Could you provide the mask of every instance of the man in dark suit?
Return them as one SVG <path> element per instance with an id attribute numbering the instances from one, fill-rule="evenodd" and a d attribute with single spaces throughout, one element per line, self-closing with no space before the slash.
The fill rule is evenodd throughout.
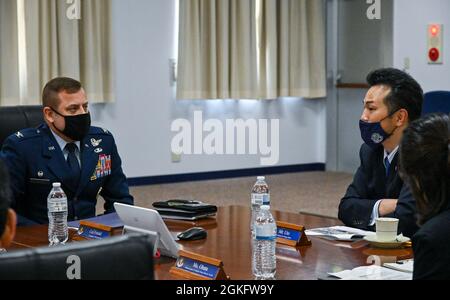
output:
<path id="1" fill-rule="evenodd" d="M 56 78 L 46 85 L 43 92 L 43 111 L 46 124 L 34 129 L 24 129 L 12 135 L 6 140 L 0 153 L 0 157 L 6 164 L 10 173 L 13 196 L 13 207 L 18 214 L 19 225 L 44 224 L 48 223 L 47 208 L 47 197 L 52 188 L 52 183 L 59 182 L 68 198 L 68 217 L 70 221 L 95 217 L 97 198 L 100 194 L 105 200 L 105 213 L 114 212 L 113 202 L 120 202 L 133 205 L 133 198 L 130 194 L 126 178 L 122 170 L 121 160 L 112 134 L 106 130 L 91 126 L 91 122 L 87 98 L 84 90 L 78 81 L 68 78 Z"/>
<path id="2" fill-rule="evenodd" d="M 403 132 L 413 120 L 420 118 L 423 100 L 423 91 L 419 84 L 409 75 L 397 69 L 380 69 L 369 74 L 367 78 L 370 88 L 364 100 L 364 108 L 360 123 L 361 136 L 365 143 L 361 148 L 360 153 L 361 164 L 355 175 L 352 183 L 349 187 L 339 206 L 339 219 L 348 226 L 366 230 L 374 230 L 375 220 L 380 217 L 393 217 L 399 219 L 399 232 L 411 238 L 418 229 L 417 225 L 415 201 L 409 188 L 400 178 L 398 170 L 398 151 Z"/>

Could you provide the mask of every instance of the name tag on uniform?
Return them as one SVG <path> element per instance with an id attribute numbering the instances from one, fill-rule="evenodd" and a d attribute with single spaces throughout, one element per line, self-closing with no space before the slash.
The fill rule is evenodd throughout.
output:
<path id="1" fill-rule="evenodd" d="M 30 178 L 29 181 L 32 184 L 46 185 L 50 185 L 50 181 L 49 179 L 35 178 Z"/>
<path id="2" fill-rule="evenodd" d="M 100 156 L 99 154 L 99 159 L 95 170 L 94 173 L 91 178 L 91 182 L 101 178 L 111 175 L 112 170 L 111 159 L 111 155 L 109 155 L 101 154 Z"/>

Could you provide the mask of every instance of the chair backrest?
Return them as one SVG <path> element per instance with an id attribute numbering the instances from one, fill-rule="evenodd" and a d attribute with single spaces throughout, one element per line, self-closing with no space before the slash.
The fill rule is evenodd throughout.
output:
<path id="1" fill-rule="evenodd" d="M 430 92 L 425 94 L 423 107 L 422 116 L 424 116 L 431 113 L 440 113 L 438 112 L 449 114 L 450 112 L 450 91 L 437 91 L 433 92 Z"/>
<path id="2" fill-rule="evenodd" d="M 98 241 L 80 242 L 52 248 L 40 248 L 29 250 L 13 252 L 0 255 L 0 280 L 68 280 L 68 274 L 76 274 L 72 268 L 76 267 L 75 263 L 79 263 L 81 280 L 154 280 L 153 259 L 153 249 L 154 245 L 150 236 L 146 235 L 125 235 Z M 72 260 L 74 256 L 78 257 L 80 261 Z"/>
<path id="3" fill-rule="evenodd" d="M 5 140 L 12 134 L 17 132 L 22 129 L 37 127 L 44 122 L 42 108 L 42 106 L 16 106 L 14 107 L 0 107 L 0 148 Z"/>

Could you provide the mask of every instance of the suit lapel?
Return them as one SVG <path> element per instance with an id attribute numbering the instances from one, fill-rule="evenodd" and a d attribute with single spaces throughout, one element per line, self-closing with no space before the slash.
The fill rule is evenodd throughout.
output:
<path id="1" fill-rule="evenodd" d="M 49 169 L 58 179 L 63 185 L 69 188 L 72 192 L 76 192 L 76 187 L 72 184 L 67 175 L 71 173 L 70 172 L 69 168 L 64 158 L 64 156 L 58 144 L 47 126 L 46 126 L 41 129 L 45 133 L 43 141 L 43 157 L 48 159 L 47 165 Z"/>
<path id="2" fill-rule="evenodd" d="M 88 142 L 88 138 L 86 138 L 80 143 L 81 153 L 81 163 L 82 167 L 80 183 L 77 192 L 78 196 L 84 188 L 85 188 L 93 174 L 97 165 L 99 157 L 97 153 L 95 153 L 95 148 Z"/>
<path id="3" fill-rule="evenodd" d="M 380 147 L 375 151 L 377 151 L 375 157 L 376 159 L 374 165 L 374 177 L 376 181 L 377 179 L 377 186 L 386 186 L 387 180 L 386 175 L 386 171 L 384 165 L 384 151 L 382 147 Z"/>

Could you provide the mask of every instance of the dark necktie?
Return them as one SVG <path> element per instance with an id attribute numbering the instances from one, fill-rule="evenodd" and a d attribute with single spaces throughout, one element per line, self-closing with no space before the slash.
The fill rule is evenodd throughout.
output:
<path id="1" fill-rule="evenodd" d="M 390 168 L 390 164 L 389 159 L 387 156 L 385 159 L 386 177 L 389 177 Z"/>
<path id="2" fill-rule="evenodd" d="M 70 171 L 70 177 L 73 182 L 75 186 L 78 186 L 81 174 L 81 170 L 78 159 L 77 160 L 76 152 L 78 148 L 75 143 L 70 143 L 65 146 L 65 150 L 68 152 L 67 163 L 69 167 Z"/>

